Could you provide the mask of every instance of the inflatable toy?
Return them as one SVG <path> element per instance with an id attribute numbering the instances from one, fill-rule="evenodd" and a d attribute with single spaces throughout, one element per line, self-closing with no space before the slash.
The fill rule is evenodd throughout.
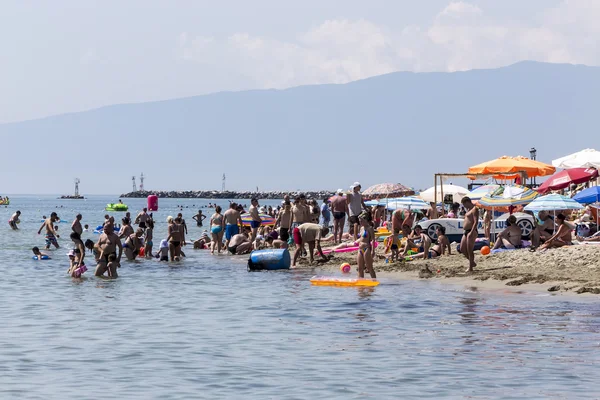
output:
<path id="1" fill-rule="evenodd" d="M 344 278 L 328 276 L 313 276 L 310 280 L 311 284 L 317 286 L 331 286 L 354 287 L 358 287 L 362 286 L 371 287 L 379 285 L 380 282 L 368 279 L 352 278 Z"/>

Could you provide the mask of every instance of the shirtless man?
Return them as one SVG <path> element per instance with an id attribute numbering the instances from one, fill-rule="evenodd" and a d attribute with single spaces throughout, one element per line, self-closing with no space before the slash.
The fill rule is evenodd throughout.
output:
<path id="1" fill-rule="evenodd" d="M 21 213 L 20 211 L 16 211 L 11 217 L 8 222 L 10 227 L 14 230 L 18 230 L 18 226 L 17 225 L 19 221 L 19 217 L 20 217 Z"/>
<path id="2" fill-rule="evenodd" d="M 197 222 L 197 226 L 200 227 L 204 226 L 203 225 L 203 220 L 207 218 L 207 216 L 203 214 L 202 210 L 198 210 L 198 214 L 194 215 L 192 218 Z"/>
<path id="3" fill-rule="evenodd" d="M 43 222 L 38 231 L 38 234 L 40 234 L 43 228 L 46 227 L 46 233 L 45 238 L 46 244 L 45 248 L 46 250 L 50 249 L 50 245 L 54 245 L 57 250 L 60 246 L 58 245 L 57 238 L 61 238 L 56 232 L 54 227 L 54 223 L 59 220 L 56 212 L 52 212 L 50 217 Z"/>
<path id="4" fill-rule="evenodd" d="M 134 224 L 139 225 L 139 228 L 145 229 L 146 228 L 146 224 L 149 218 L 149 216 L 147 213 L 147 208 L 143 208 L 143 209 L 136 217 Z"/>
<path id="5" fill-rule="evenodd" d="M 108 277 L 117 278 L 117 267 L 120 267 L 120 263 L 123 250 L 121 242 L 118 236 L 114 231 L 113 225 L 109 223 L 105 224 L 103 232 L 100 236 L 97 245 L 100 251 L 98 258 L 98 264 L 95 271 L 95 276 L 101 276 L 108 271 Z M 111 268 L 109 268 L 109 256 L 114 255 L 116 256 L 116 261 L 110 264 Z M 117 247 L 119 249 L 118 256 L 116 252 Z"/>
<path id="6" fill-rule="evenodd" d="M 439 217 L 437 207 L 435 202 L 430 202 L 430 209 L 428 209 L 426 215 L 429 220 L 434 219 L 438 219 Z"/>
<path id="7" fill-rule="evenodd" d="M 73 232 L 77 233 L 80 237 L 82 235 L 83 231 L 82 225 L 81 224 L 82 216 L 81 214 L 77 214 L 76 217 L 71 226 Z"/>
<path id="8" fill-rule="evenodd" d="M 362 213 L 363 209 L 366 210 L 368 209 L 364 202 L 362 195 L 360 192 L 361 186 L 359 182 L 355 182 L 351 187 L 352 193 L 347 194 L 347 199 L 349 214 L 348 222 L 349 224 L 349 232 L 354 235 L 354 240 L 357 240 L 358 236 L 359 224 L 358 216 Z"/>
<path id="9" fill-rule="evenodd" d="M 304 223 L 309 222 L 310 218 L 310 212 L 309 208 L 306 204 L 306 199 L 305 195 L 301 194 L 295 199 L 294 204 L 292 208 L 292 228 L 295 228 Z"/>
<path id="10" fill-rule="evenodd" d="M 257 198 L 251 198 L 251 205 L 249 209 L 249 213 L 251 218 L 250 224 L 251 228 L 251 240 L 253 243 L 256 239 L 258 228 L 262 225 L 262 221 L 259 214 L 259 208 L 258 210 L 259 204 Z"/>
<path id="11" fill-rule="evenodd" d="M 464 197 L 461 202 L 466 211 L 464 218 L 464 232 L 460 246 L 461 251 L 469 261 L 469 266 L 466 272 L 472 272 L 476 266 L 474 259 L 474 250 L 475 242 L 478 236 L 479 211 L 472 202 L 469 197 Z"/>
<path id="12" fill-rule="evenodd" d="M 250 252 L 252 248 L 252 243 L 249 238 L 249 234 L 250 228 L 244 227 L 242 233 L 234 235 L 231 239 L 228 246 L 227 245 L 227 250 L 232 254 L 236 255 L 243 254 Z"/>
<path id="13" fill-rule="evenodd" d="M 497 249 L 501 248 L 510 249 L 520 248 L 522 243 L 521 240 L 522 233 L 520 228 L 517 224 L 516 216 L 510 215 L 506 222 L 506 228 L 502 232 L 498 234 L 495 245 L 494 245 L 493 249 Z"/>
<path id="14" fill-rule="evenodd" d="M 333 215 L 334 222 L 334 226 L 333 233 L 334 244 L 342 243 L 342 236 L 344 229 L 345 219 L 349 212 L 346 198 L 343 194 L 343 190 L 339 188 L 335 195 L 331 201 L 331 207 Z"/>
<path id="15" fill-rule="evenodd" d="M 325 256 L 321 248 L 320 241 L 321 243 L 321 238 L 327 236 L 329 229 L 318 224 L 310 223 L 304 223 L 293 230 L 294 241 L 296 245 L 296 250 L 293 259 L 292 268 L 296 268 L 296 263 L 302 252 L 304 243 L 308 243 L 310 264 L 312 265 L 314 258 L 314 253 L 315 247 L 320 255 L 326 262 L 330 259 Z"/>
<path id="16" fill-rule="evenodd" d="M 381 226 L 381 221 L 385 219 L 385 214 L 386 210 L 384 205 L 377 205 L 377 206 L 373 208 L 372 215 L 372 219 L 374 222 L 374 228 L 376 229 Z"/>
<path id="17" fill-rule="evenodd" d="M 291 204 L 284 201 L 282 210 L 278 214 L 275 226 L 279 226 L 279 236 L 281 240 L 287 242 L 290 233 L 292 220 Z"/>
<path id="18" fill-rule="evenodd" d="M 225 248 L 229 247 L 230 240 L 236 235 L 239 234 L 239 230 L 243 225 L 240 214 L 237 210 L 237 203 L 232 202 L 229 209 L 223 214 L 223 217 L 225 225 L 225 236 L 226 240 L 225 244 Z"/>

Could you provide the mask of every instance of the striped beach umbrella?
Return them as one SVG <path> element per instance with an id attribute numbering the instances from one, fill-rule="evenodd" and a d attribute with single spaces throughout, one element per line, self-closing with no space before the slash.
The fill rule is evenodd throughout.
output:
<path id="1" fill-rule="evenodd" d="M 430 205 L 421 199 L 416 197 L 406 197 L 402 198 L 394 199 L 392 201 L 388 202 L 387 207 L 388 210 L 393 210 L 402 208 L 409 209 L 427 209 L 431 208 Z"/>
<path id="2" fill-rule="evenodd" d="M 568 197 L 557 194 L 552 194 L 543 196 L 536 199 L 526 206 L 524 209 L 530 211 L 548 211 L 571 210 L 576 210 L 585 208 L 581 204 L 574 200 Z"/>
<path id="3" fill-rule="evenodd" d="M 259 214 L 259 218 L 260 217 L 262 221 L 262 225 L 274 225 L 276 220 L 272 217 L 266 214 Z M 243 213 L 245 214 L 241 214 L 241 218 L 244 225 L 245 226 L 250 226 L 250 223 L 252 220 L 250 213 Z"/>
<path id="4" fill-rule="evenodd" d="M 515 206 L 528 204 L 538 197 L 538 193 L 526 187 L 519 185 L 511 185 L 507 186 L 501 187 L 492 193 L 484 196 L 480 199 L 478 204 L 486 208 L 497 208 Z"/>
<path id="5" fill-rule="evenodd" d="M 476 201 L 480 200 L 483 196 L 490 194 L 499 189 L 500 185 L 494 184 L 491 184 L 487 185 L 483 185 L 478 187 L 474 189 L 468 193 L 468 196 L 471 200 Z"/>

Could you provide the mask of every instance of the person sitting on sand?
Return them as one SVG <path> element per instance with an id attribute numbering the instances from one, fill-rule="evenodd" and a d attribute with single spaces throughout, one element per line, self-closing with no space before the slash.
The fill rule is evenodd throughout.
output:
<path id="1" fill-rule="evenodd" d="M 522 247 L 521 240 L 522 233 L 520 228 L 517 224 L 516 216 L 510 215 L 506 222 L 506 228 L 502 232 L 497 235 L 496 242 L 493 247 L 493 250 L 500 249 L 510 249 L 510 250 Z"/>
<path id="2" fill-rule="evenodd" d="M 451 249 L 450 244 L 448 239 L 445 235 L 446 229 L 445 227 L 439 226 L 436 231 L 437 235 L 437 239 L 436 243 L 429 249 L 429 253 L 426 258 L 433 258 L 440 257 L 447 251 L 449 256 L 451 253 Z M 410 257 L 410 259 L 414 259 L 421 258 L 425 259 L 426 255 L 424 251 Z"/>
<path id="3" fill-rule="evenodd" d="M 38 247 L 34 247 L 33 246 L 32 251 L 34 255 L 34 259 L 38 260 L 47 259 L 52 259 L 46 254 L 41 252 Z"/>
<path id="4" fill-rule="evenodd" d="M 251 227 L 243 227 L 242 233 L 234 235 L 230 240 L 229 245 L 227 249 L 232 255 L 249 253 L 252 249 L 252 243 L 249 238 L 250 232 Z"/>
<path id="5" fill-rule="evenodd" d="M 293 233 L 294 241 L 296 245 L 296 249 L 293 260 L 292 268 L 296 268 L 296 262 L 302 253 L 303 245 L 308 243 L 308 252 L 310 263 L 311 265 L 314 261 L 314 254 L 315 246 L 321 257 L 326 261 L 330 260 L 323 253 L 320 242 L 322 237 L 328 235 L 329 229 L 320 225 L 312 223 L 305 223 L 293 229 Z"/>
<path id="6" fill-rule="evenodd" d="M 542 224 L 536 226 L 531 235 L 532 243 L 532 248 L 536 248 L 540 246 L 540 244 L 546 241 L 555 234 L 555 223 L 550 215 L 545 211 L 540 211 L 538 215 L 540 220 L 542 221 Z"/>
<path id="7" fill-rule="evenodd" d="M 402 257 L 406 257 L 409 249 L 416 247 L 418 248 L 419 252 L 418 254 L 413 256 L 412 259 L 421 257 L 425 259 L 433 257 L 430 251 L 431 241 L 428 235 L 423 232 L 421 225 L 416 225 L 413 231 L 407 238 L 407 244 L 404 249 Z M 438 256 L 442 254 L 437 254 Z"/>
<path id="8" fill-rule="evenodd" d="M 540 246 L 540 250 L 544 250 L 544 249 L 561 247 L 565 246 L 572 245 L 572 233 L 573 227 L 566 221 L 566 217 L 561 213 L 556 216 L 556 221 L 558 228 L 555 234 L 550 237 L 544 244 Z"/>

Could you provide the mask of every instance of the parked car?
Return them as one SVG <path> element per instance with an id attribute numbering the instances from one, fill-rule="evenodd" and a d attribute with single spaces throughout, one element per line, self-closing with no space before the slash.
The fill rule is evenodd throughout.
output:
<path id="1" fill-rule="evenodd" d="M 464 218 L 439 218 L 441 219 L 427 220 L 418 223 L 432 240 L 437 240 L 437 235 L 436 231 L 439 226 L 446 227 L 446 235 L 450 242 L 460 242 L 464 231 L 463 226 L 464 222 Z M 517 219 L 517 225 L 521 228 L 523 240 L 529 239 L 534 227 L 534 217 L 526 213 L 515 213 L 513 214 Z M 506 221 L 510 215 L 508 212 L 493 220 L 495 228 L 492 228 L 492 233 L 498 234 L 506 228 Z M 480 220 L 478 226 L 478 234 L 480 238 L 484 236 L 483 220 Z"/>

